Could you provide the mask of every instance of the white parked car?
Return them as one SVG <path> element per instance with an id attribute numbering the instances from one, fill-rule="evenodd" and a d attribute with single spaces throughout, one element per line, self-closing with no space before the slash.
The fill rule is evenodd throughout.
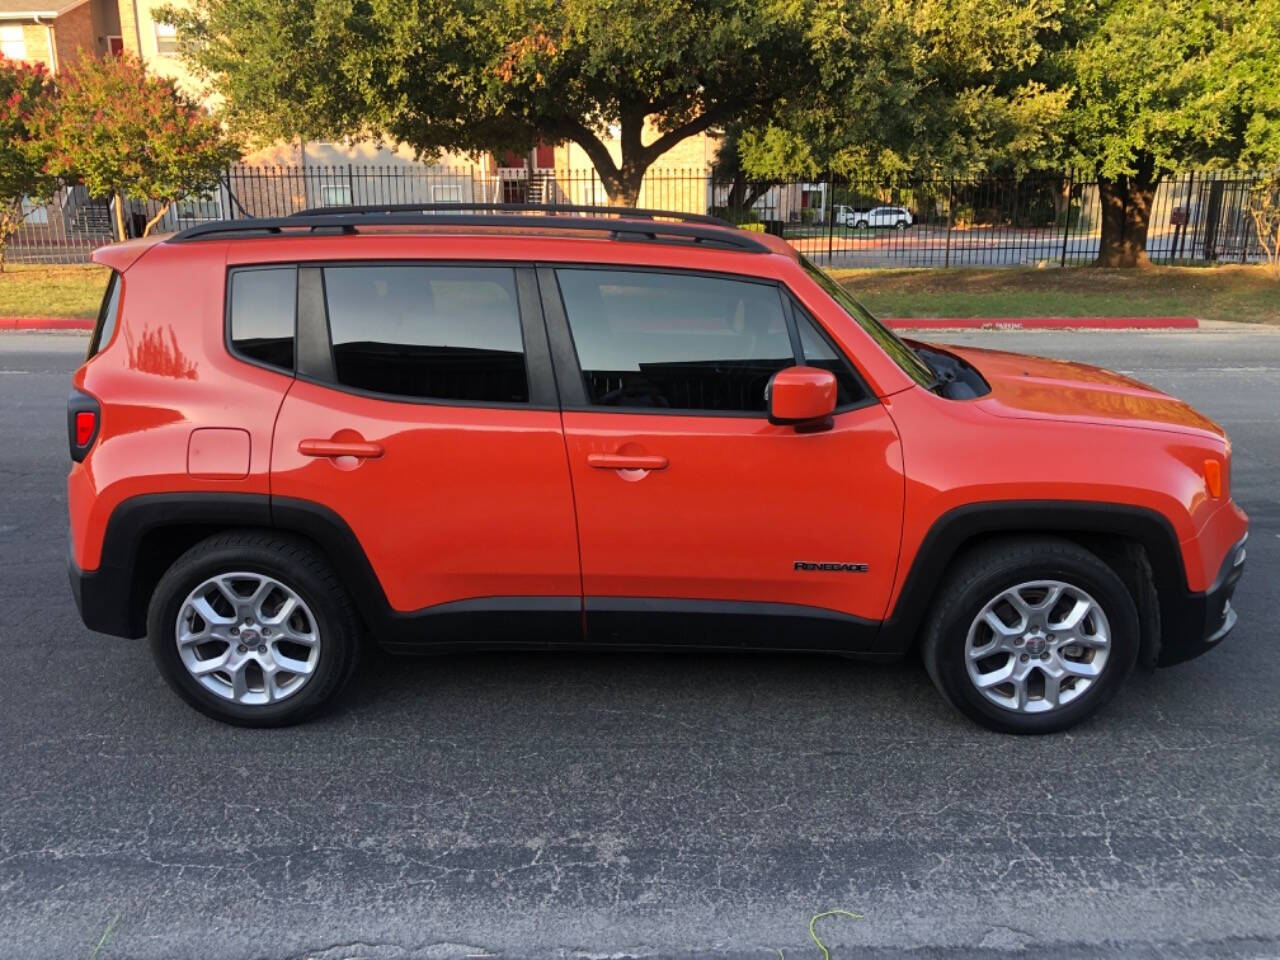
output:
<path id="1" fill-rule="evenodd" d="M 861 229 L 881 227 L 903 229 L 913 224 L 914 220 L 910 211 L 903 207 L 895 206 L 880 206 L 869 209 L 858 209 L 843 207 L 837 209 L 837 223 Z"/>

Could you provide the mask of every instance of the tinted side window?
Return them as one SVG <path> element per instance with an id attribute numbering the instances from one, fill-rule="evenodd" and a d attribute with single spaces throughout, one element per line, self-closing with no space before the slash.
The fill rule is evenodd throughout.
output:
<path id="1" fill-rule="evenodd" d="M 112 271 L 102 299 L 95 329 L 90 342 L 87 357 L 91 358 L 98 353 L 100 349 L 110 343 L 118 318 L 121 284 L 120 275 Z"/>
<path id="2" fill-rule="evenodd" d="M 529 396 L 514 272 L 511 268 L 437 266 L 410 264 L 339 266 L 324 268 L 325 290 L 337 380 L 345 386 L 407 397 L 482 402 L 528 402 Z"/>
<path id="3" fill-rule="evenodd" d="M 232 272 L 230 297 L 231 337 L 234 350 L 244 357 L 288 371 L 293 371 L 297 283 L 295 267 L 280 267 L 240 269 Z"/>
<path id="4" fill-rule="evenodd" d="M 793 309 L 805 365 L 830 371 L 836 376 L 838 388 L 837 395 L 837 407 L 844 407 L 867 399 L 869 392 L 852 370 L 845 359 L 805 312 L 793 304 Z"/>
<path id="5" fill-rule="evenodd" d="M 766 413 L 765 389 L 773 373 L 795 363 L 779 291 L 772 285 L 685 274 L 567 269 L 556 272 L 590 402 L 597 405 L 730 412 Z"/>

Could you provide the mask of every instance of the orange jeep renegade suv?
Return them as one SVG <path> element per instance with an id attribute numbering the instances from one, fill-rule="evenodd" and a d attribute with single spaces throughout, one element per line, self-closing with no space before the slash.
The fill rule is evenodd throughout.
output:
<path id="1" fill-rule="evenodd" d="M 216 223 L 100 250 L 94 258 L 113 269 L 86 364 L 76 373 L 69 406 L 71 582 L 85 624 L 108 635 L 148 637 L 162 675 L 195 709 L 230 723 L 264 726 L 295 722 L 335 695 L 352 671 L 365 638 L 395 652 L 567 647 L 818 651 L 880 660 L 918 649 L 941 694 L 977 723 L 1022 734 L 1062 730 L 1091 714 L 1116 692 L 1135 663 L 1175 664 L 1211 649 L 1236 623 L 1230 599 L 1243 567 L 1247 518 L 1230 497 L 1230 445 L 1219 426 L 1178 400 L 1126 377 L 1081 364 L 902 341 L 781 240 L 685 214 L 558 207 L 536 217 L 500 207 L 442 206 L 314 210 L 287 218 Z"/>

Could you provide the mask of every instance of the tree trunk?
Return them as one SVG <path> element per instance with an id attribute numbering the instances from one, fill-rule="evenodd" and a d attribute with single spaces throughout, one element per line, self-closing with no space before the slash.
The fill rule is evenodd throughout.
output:
<path id="1" fill-rule="evenodd" d="M 1150 264 L 1146 250 L 1146 244 L 1150 218 L 1158 177 L 1154 172 L 1154 158 L 1147 154 L 1140 154 L 1134 174 L 1110 178 L 1099 176 L 1097 180 L 1102 217 L 1099 253 L 1094 266 L 1128 268 L 1146 266 Z"/>
<path id="2" fill-rule="evenodd" d="M 166 201 L 160 208 L 156 215 L 147 222 L 141 236 L 145 237 L 149 236 L 151 231 L 170 209 L 172 205 L 173 201 Z"/>
<path id="3" fill-rule="evenodd" d="M 120 241 L 127 239 L 125 230 L 124 209 L 124 195 L 118 192 L 115 196 L 115 216 L 117 236 L 117 240 Z"/>

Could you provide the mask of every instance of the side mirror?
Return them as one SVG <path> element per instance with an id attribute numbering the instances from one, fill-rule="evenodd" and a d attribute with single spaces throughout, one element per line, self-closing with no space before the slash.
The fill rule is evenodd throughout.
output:
<path id="1" fill-rule="evenodd" d="M 792 425 L 800 432 L 811 432 L 830 429 L 837 400 L 837 383 L 835 375 L 829 371 L 807 366 L 794 366 L 780 371 L 772 377 L 767 390 L 770 423 L 777 425 Z"/>

